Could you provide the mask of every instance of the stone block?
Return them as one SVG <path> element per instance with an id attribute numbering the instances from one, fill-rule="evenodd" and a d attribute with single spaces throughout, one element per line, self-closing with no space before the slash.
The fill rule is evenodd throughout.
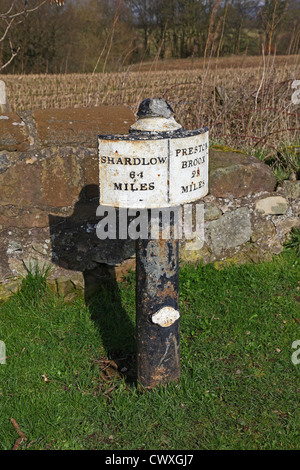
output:
<path id="1" fill-rule="evenodd" d="M 251 242 L 255 243 L 260 240 L 264 243 L 267 243 L 267 240 L 273 238 L 275 235 L 275 227 L 272 221 L 266 220 L 264 218 L 260 218 L 256 220 L 255 220 L 253 224 L 251 238 Z"/>
<path id="2" fill-rule="evenodd" d="M 102 106 L 93 108 L 76 108 L 58 109 L 38 110 L 34 111 L 33 116 L 36 123 L 37 135 L 37 139 L 40 145 L 48 147 L 51 146 L 68 146 L 76 144 L 91 148 L 97 147 L 97 134 L 124 134 L 128 133 L 130 127 L 135 121 L 134 115 L 130 109 L 124 106 Z"/>
<path id="3" fill-rule="evenodd" d="M 300 198 L 300 180 L 292 181 L 288 180 L 284 180 L 282 186 L 285 197 L 292 199 L 296 199 Z"/>
<path id="4" fill-rule="evenodd" d="M 256 203 L 255 210 L 265 215 L 276 215 L 285 214 L 288 208 L 288 202 L 284 197 L 280 196 L 271 196 L 265 198 L 259 199 Z"/>
<path id="5" fill-rule="evenodd" d="M 231 196 L 237 198 L 264 191 L 273 191 L 276 183 L 275 177 L 270 168 L 255 157 L 236 152 L 218 151 L 210 148 L 209 155 L 210 160 L 209 165 L 209 192 L 215 196 L 223 198 Z"/>
<path id="6" fill-rule="evenodd" d="M 221 210 L 215 205 L 211 203 L 207 203 L 205 204 L 204 213 L 204 220 L 207 221 L 215 220 L 219 218 L 222 214 Z"/>
<path id="7" fill-rule="evenodd" d="M 54 148 L 43 150 L 32 151 L 20 156 L 19 160 L 6 171 L 0 174 L 0 184 L 1 192 L 0 205 L 11 205 L 23 208 L 46 207 L 64 207 L 73 206 L 77 200 L 80 191 L 84 184 L 80 160 L 83 154 L 90 154 L 89 150 L 77 148 L 76 149 L 64 147 L 66 148 Z"/>
<path id="8" fill-rule="evenodd" d="M 13 112 L 0 114 L 0 150 L 15 151 L 24 151 L 28 149 L 29 145 L 28 135 L 26 126 L 24 122 L 17 114 Z"/>
<path id="9" fill-rule="evenodd" d="M 219 255 L 222 251 L 239 246 L 249 241 L 251 236 L 251 230 L 250 213 L 248 207 L 242 207 L 231 212 L 228 212 L 218 219 L 210 222 L 209 225 L 209 232 L 214 254 Z"/>

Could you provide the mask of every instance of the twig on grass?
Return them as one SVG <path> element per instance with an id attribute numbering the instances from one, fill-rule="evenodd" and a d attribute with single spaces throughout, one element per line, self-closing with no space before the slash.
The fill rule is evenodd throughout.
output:
<path id="1" fill-rule="evenodd" d="M 14 418 L 11 418 L 11 422 L 19 436 L 19 437 L 16 441 L 12 449 L 13 450 L 17 450 L 22 443 L 26 441 L 27 441 L 27 437 L 25 435 L 21 430 L 19 425 Z"/>

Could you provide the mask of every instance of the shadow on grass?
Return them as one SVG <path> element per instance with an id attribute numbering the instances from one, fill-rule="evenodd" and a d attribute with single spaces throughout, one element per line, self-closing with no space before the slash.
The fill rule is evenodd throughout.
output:
<path id="1" fill-rule="evenodd" d="M 52 261 L 61 268 L 78 272 L 82 272 L 84 280 L 84 301 L 90 312 L 92 320 L 98 329 L 107 357 L 117 365 L 117 372 L 129 382 L 136 381 L 135 352 L 135 327 L 123 306 L 120 292 L 114 270 L 106 264 L 100 261 L 103 253 L 103 259 L 121 255 L 126 240 L 98 240 L 95 228 L 100 219 L 96 217 L 96 212 L 99 202 L 99 188 L 95 185 L 88 185 L 81 190 L 71 216 L 65 217 L 49 214 L 50 235 L 52 242 Z M 98 264 L 95 268 L 95 259 Z"/>
<path id="2" fill-rule="evenodd" d="M 111 275 L 110 279 L 106 278 L 101 283 L 98 292 L 86 298 L 86 305 L 88 306 L 92 319 L 98 330 L 108 357 L 118 366 L 118 372 L 124 377 L 126 381 L 131 383 L 136 381 L 135 339 L 135 328 L 133 323 L 122 304 L 121 294 L 116 279 Z"/>

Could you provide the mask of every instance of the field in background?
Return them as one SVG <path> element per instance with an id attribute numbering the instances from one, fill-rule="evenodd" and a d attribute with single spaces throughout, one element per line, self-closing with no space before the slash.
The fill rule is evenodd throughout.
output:
<path id="1" fill-rule="evenodd" d="M 169 59 L 164 61 L 160 60 L 148 62 L 143 62 L 139 64 L 135 64 L 131 66 L 131 70 L 140 71 L 148 71 L 154 69 L 158 71 L 161 70 L 184 70 L 197 69 L 205 67 L 211 67 L 215 69 L 234 68 L 255 68 L 263 64 L 263 56 L 249 56 L 241 55 L 239 56 L 235 56 L 204 58 Z M 299 57 L 292 55 L 287 55 L 283 56 L 275 56 L 275 62 L 276 66 L 280 66 L 284 65 L 289 66 L 293 66 L 298 61 L 299 63 Z M 273 55 L 270 59 L 273 60 Z"/>
<path id="2" fill-rule="evenodd" d="M 141 100 L 148 97 L 164 97 L 172 106 L 176 113 L 176 119 L 187 128 L 208 126 L 210 130 L 210 137 L 212 141 L 244 150 L 253 153 L 262 153 L 264 160 L 271 159 L 275 166 L 279 160 L 289 167 L 289 171 L 297 171 L 299 167 L 294 145 L 299 143 L 299 104 L 293 103 L 292 96 L 295 91 L 291 84 L 300 77 L 300 65 L 299 56 L 263 56 L 261 57 L 235 57 L 212 59 L 189 59 L 162 61 L 155 61 L 132 66 L 120 73 L 52 75 L 7 75 L 3 77 L 7 85 L 8 99 L 13 110 L 49 108 L 86 107 L 113 104 L 123 104 L 130 107 L 135 113 Z"/>

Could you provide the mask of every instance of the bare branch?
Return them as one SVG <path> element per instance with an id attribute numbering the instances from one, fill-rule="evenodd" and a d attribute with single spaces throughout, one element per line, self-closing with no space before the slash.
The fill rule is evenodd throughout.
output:
<path id="1" fill-rule="evenodd" d="M 16 0 L 12 0 L 11 4 L 8 10 L 4 13 L 0 13 L 0 22 L 5 24 L 4 28 L 5 28 L 1 38 L 0 36 L 0 43 L 7 39 L 9 40 L 9 44 L 11 53 L 10 57 L 4 64 L 0 65 L 0 72 L 5 68 L 11 63 L 18 53 L 20 49 L 20 46 L 17 50 L 14 49 L 10 38 L 8 39 L 8 34 L 13 24 L 17 24 L 21 23 L 27 14 L 32 13 L 36 11 L 48 2 L 48 0 L 44 0 L 34 7 L 29 9 L 27 7 L 27 2 L 24 3 L 24 7 L 15 13 L 12 12 L 16 4 Z M 64 4 L 64 0 L 50 0 L 51 4 L 55 3 L 60 6 Z M 19 22 L 15 23 L 16 18 L 19 18 Z"/>
<path id="2" fill-rule="evenodd" d="M 0 66 L 0 71 L 1 71 L 9 65 L 13 60 L 19 52 L 20 51 L 20 47 L 16 50 L 14 50 L 10 39 L 9 41 L 11 52 L 11 56 L 9 60 L 4 64 Z"/>
<path id="3" fill-rule="evenodd" d="M 14 20 L 13 17 L 9 23 L 6 19 L 7 25 L 6 29 L 3 34 L 4 35 L 0 38 L 0 42 L 4 41 L 4 39 L 5 39 L 12 24 Z"/>
<path id="4" fill-rule="evenodd" d="M 9 15 L 12 10 L 15 3 L 15 0 L 13 0 L 11 5 L 9 9 L 6 13 L 0 14 L 0 18 L 3 18 L 1 17 L 6 18 L 8 15 L 9 17 Z"/>
<path id="5" fill-rule="evenodd" d="M 42 7 L 46 2 L 47 4 L 47 0 L 43 0 L 42 2 L 35 7 L 31 9 L 24 8 L 24 9 L 14 14 L 6 15 L 6 18 L 13 18 L 24 15 L 30 13 L 31 13 L 37 10 Z"/>

